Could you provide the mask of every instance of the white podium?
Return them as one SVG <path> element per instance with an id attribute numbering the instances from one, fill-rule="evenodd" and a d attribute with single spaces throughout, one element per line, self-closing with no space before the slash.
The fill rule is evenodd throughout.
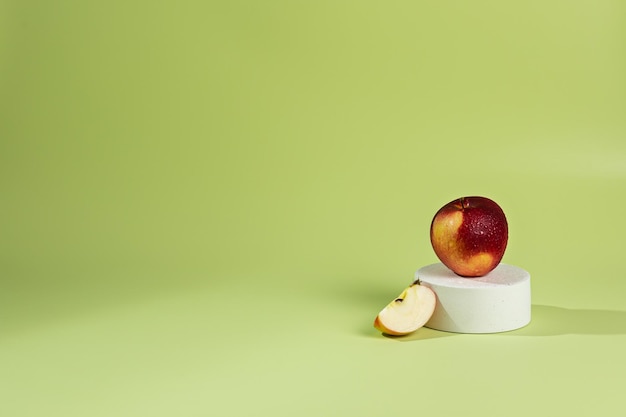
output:
<path id="1" fill-rule="evenodd" d="M 430 287 L 438 297 L 434 313 L 425 326 L 437 330 L 460 333 L 494 333 L 514 330 L 526 326 L 531 321 L 531 298 L 530 273 L 519 267 L 500 263 L 493 271 L 482 277 L 464 278 L 455 274 L 443 264 L 439 263 L 423 267 L 415 273 L 415 279 L 419 279 L 423 285 Z"/>

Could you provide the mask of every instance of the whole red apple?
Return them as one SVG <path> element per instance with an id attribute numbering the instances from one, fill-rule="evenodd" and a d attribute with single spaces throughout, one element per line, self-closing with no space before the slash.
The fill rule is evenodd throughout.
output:
<path id="1" fill-rule="evenodd" d="M 458 275 L 465 277 L 478 277 L 486 275 L 500 263 L 506 249 L 508 238 L 508 224 L 504 213 L 500 206 L 492 200 L 484 197 L 473 196 L 459 198 L 443 206 L 435 215 L 432 221 L 430 231 L 431 244 L 440 261 Z"/>

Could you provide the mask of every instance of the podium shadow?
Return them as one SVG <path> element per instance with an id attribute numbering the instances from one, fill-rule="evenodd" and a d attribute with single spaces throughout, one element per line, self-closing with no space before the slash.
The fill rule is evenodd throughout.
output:
<path id="1" fill-rule="evenodd" d="M 626 311 L 591 309 L 570 309 L 554 306 L 533 304 L 531 308 L 531 322 L 523 328 L 509 332 L 503 333 L 503 335 L 514 336 L 554 336 L 571 334 L 588 335 L 619 335 L 626 334 Z"/>
<path id="2" fill-rule="evenodd" d="M 586 309 L 570 309 L 554 306 L 533 304 L 531 312 L 531 322 L 523 328 L 507 332 L 493 333 L 492 336 L 543 337 L 565 335 L 622 335 L 626 334 L 626 311 L 614 310 Z M 413 333 L 405 336 L 396 336 L 382 335 L 386 337 L 401 342 L 405 342 L 454 336 L 458 336 L 462 334 L 435 330 L 424 327 Z M 363 328 L 363 332 L 373 336 L 377 331 L 371 328 L 367 330 Z M 376 334 L 380 338 L 380 331 Z"/>

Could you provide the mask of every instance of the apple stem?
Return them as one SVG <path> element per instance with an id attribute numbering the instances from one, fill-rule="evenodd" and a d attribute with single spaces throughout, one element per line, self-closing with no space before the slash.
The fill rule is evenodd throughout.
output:
<path id="1" fill-rule="evenodd" d="M 421 285 L 421 279 L 420 281 L 419 276 L 413 283 L 412 285 Z"/>

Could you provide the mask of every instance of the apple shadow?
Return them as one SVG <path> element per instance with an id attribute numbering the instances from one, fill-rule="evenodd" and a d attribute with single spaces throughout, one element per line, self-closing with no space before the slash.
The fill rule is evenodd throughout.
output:
<path id="1" fill-rule="evenodd" d="M 408 342 L 422 340 L 442 338 L 447 337 L 458 336 L 458 333 L 447 332 L 431 329 L 426 327 L 422 327 L 416 331 L 407 335 L 401 336 L 397 336 L 382 334 L 385 338 L 394 340 L 400 342 Z"/>
<path id="2" fill-rule="evenodd" d="M 363 325 L 359 332 L 359 335 L 374 338 L 385 338 L 401 342 L 406 342 L 441 338 L 446 337 L 457 336 L 457 333 L 445 332 L 423 327 L 412 333 L 406 335 L 398 336 L 382 333 L 373 327 L 373 321 Z"/>
<path id="3" fill-rule="evenodd" d="M 523 328 L 501 334 L 509 336 L 553 336 L 573 334 L 586 335 L 621 335 L 626 334 L 626 311 L 612 310 L 582 309 L 570 309 L 553 306 L 532 304 L 531 309 L 531 322 Z"/>

